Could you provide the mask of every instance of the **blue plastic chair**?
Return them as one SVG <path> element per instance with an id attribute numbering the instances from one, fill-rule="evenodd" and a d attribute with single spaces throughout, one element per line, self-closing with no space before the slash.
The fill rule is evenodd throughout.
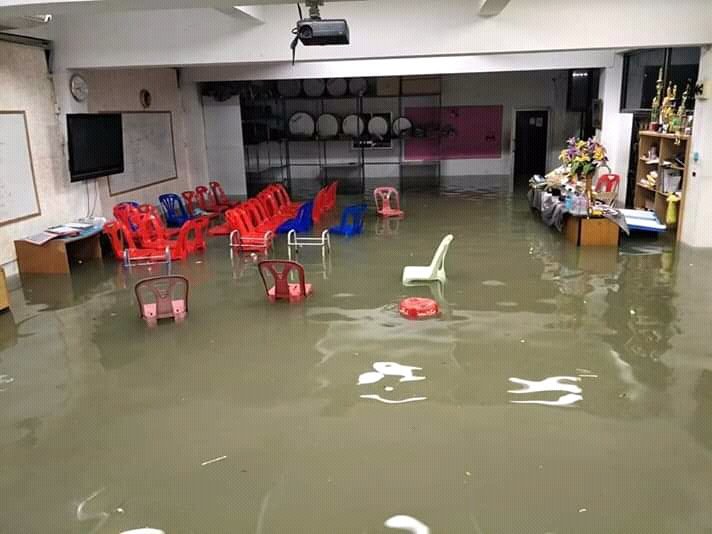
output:
<path id="1" fill-rule="evenodd" d="M 303 204 L 299 209 L 295 218 L 286 221 L 278 227 L 277 232 L 279 234 L 286 234 L 293 230 L 298 233 L 301 233 L 310 231 L 313 225 L 312 217 L 313 201 L 310 201 Z"/>
<path id="2" fill-rule="evenodd" d="M 343 211 L 340 224 L 329 229 L 331 234 L 342 235 L 350 237 L 356 235 L 361 234 L 363 230 L 365 214 L 367 210 L 367 204 L 355 204 L 346 207 Z"/>
<path id="3" fill-rule="evenodd" d="M 159 200 L 165 214 L 167 226 L 170 227 L 178 228 L 182 227 L 184 223 L 188 221 L 192 218 L 188 213 L 179 195 L 175 194 L 165 194 L 159 196 Z"/>

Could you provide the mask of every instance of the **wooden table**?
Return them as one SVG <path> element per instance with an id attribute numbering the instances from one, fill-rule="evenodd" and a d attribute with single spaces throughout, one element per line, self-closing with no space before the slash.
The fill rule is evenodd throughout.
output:
<path id="1" fill-rule="evenodd" d="M 4 270 L 0 266 L 0 312 L 1 312 L 9 308 L 9 297 Z"/>
<path id="2" fill-rule="evenodd" d="M 617 247 L 619 243 L 620 229 L 616 224 L 608 219 L 601 217 L 580 217 L 568 215 L 565 220 L 564 233 L 567 240 L 575 245 L 584 247 L 591 246 L 606 246 Z"/>
<path id="3" fill-rule="evenodd" d="M 76 237 L 54 239 L 40 246 L 23 240 L 14 240 L 19 272 L 27 274 L 31 273 L 38 274 L 69 274 L 72 264 L 98 259 L 102 257 L 100 242 L 101 228 L 93 228 Z"/>

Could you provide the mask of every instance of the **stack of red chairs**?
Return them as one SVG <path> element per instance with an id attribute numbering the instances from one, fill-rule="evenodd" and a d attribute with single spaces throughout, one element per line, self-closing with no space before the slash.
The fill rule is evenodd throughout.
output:
<path id="1" fill-rule="evenodd" d="M 145 204 L 137 207 L 134 203 L 121 203 L 114 207 L 115 220 L 104 225 L 104 232 L 109 238 L 116 258 L 128 265 L 134 262 L 147 263 L 185 259 L 188 255 L 206 249 L 205 235 L 209 221 L 207 217 L 199 217 L 186 222 L 180 229 L 170 229 L 165 226 L 159 210 L 154 205 Z"/>
<path id="2" fill-rule="evenodd" d="M 151 249 L 169 249 L 171 253 L 171 258 L 175 260 L 183 260 L 190 254 L 206 249 L 205 234 L 208 222 L 207 218 L 197 218 L 186 222 L 180 229 L 176 239 L 170 239 L 162 222 L 159 218 L 153 215 L 148 215 L 142 218 L 139 231 L 142 246 Z"/>
<path id="3" fill-rule="evenodd" d="M 134 262 L 144 263 L 165 262 L 171 262 L 171 254 L 169 248 L 149 248 L 137 247 L 130 231 L 122 221 L 118 220 L 105 223 L 102 231 L 107 235 L 111 243 L 112 249 L 117 260 L 123 261 L 125 265 L 130 265 Z"/>
<path id="4" fill-rule="evenodd" d="M 232 230 L 230 236 L 230 244 L 231 250 L 237 250 L 240 252 L 257 252 L 266 254 L 272 246 L 274 237 L 274 232 L 270 230 L 262 228 L 254 224 L 252 215 L 249 209 L 244 205 L 228 210 L 225 215 Z"/>

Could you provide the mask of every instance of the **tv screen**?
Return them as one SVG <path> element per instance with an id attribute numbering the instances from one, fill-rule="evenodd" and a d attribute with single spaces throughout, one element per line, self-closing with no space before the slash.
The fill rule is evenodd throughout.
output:
<path id="1" fill-rule="evenodd" d="M 67 121 L 69 164 L 71 181 L 76 182 L 104 176 L 119 174 L 124 172 L 124 164 L 122 122 L 121 114 L 67 114 Z"/>

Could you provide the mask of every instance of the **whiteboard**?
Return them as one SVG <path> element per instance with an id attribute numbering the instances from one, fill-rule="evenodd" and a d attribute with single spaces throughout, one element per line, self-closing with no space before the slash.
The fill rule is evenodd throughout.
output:
<path id="1" fill-rule="evenodd" d="M 177 178 L 171 112 L 141 112 L 137 113 L 122 113 L 124 156 L 124 173 L 109 177 L 109 189 L 112 196 L 143 188 L 148 186 Z"/>
<path id="2" fill-rule="evenodd" d="M 6 112 L 2 111 L 0 115 L 0 225 L 40 214 L 38 199 L 35 184 L 25 113 L 21 111 Z"/>

